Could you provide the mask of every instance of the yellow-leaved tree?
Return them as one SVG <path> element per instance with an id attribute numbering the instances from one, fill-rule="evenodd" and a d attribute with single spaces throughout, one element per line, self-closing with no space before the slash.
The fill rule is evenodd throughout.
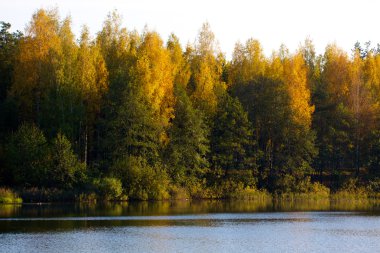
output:
<path id="1" fill-rule="evenodd" d="M 192 52 L 190 57 L 192 77 L 191 77 L 189 90 L 191 90 L 191 98 L 196 106 L 208 114 L 211 114 L 215 112 L 217 101 L 216 89 L 219 87 L 223 88 L 224 84 L 221 82 L 222 68 L 222 64 L 217 58 L 219 51 L 216 46 L 215 37 L 208 23 L 204 23 L 198 37 L 197 43 L 195 44 L 195 48 Z"/>
<path id="2" fill-rule="evenodd" d="M 339 48 L 334 44 L 333 44 L 326 47 L 324 58 L 325 63 L 322 75 L 322 83 L 326 86 L 325 89 L 331 95 L 331 99 L 336 100 L 335 102 L 331 101 L 333 103 L 340 102 L 344 101 L 347 97 L 349 90 L 350 77 L 349 76 L 350 63 L 347 54 L 343 50 Z"/>
<path id="3" fill-rule="evenodd" d="M 39 9 L 33 16 L 26 30 L 26 35 L 19 45 L 19 51 L 15 65 L 14 78 L 14 82 L 11 89 L 11 95 L 14 96 L 19 106 L 22 120 L 35 121 L 38 125 L 41 115 L 41 101 L 47 97 L 46 91 L 52 86 L 57 84 L 57 78 L 60 62 L 59 62 L 61 51 L 61 44 L 59 36 L 59 18 L 56 10 L 49 10 Z"/>
<path id="4" fill-rule="evenodd" d="M 163 42 L 158 33 L 150 31 L 145 31 L 141 44 L 138 48 L 135 63 L 130 70 L 131 76 L 131 85 L 142 90 L 143 94 L 147 100 L 153 112 L 158 118 L 163 127 L 167 127 L 171 118 L 173 117 L 173 109 L 174 103 L 173 86 L 174 76 L 170 53 L 163 45 Z"/>
<path id="5" fill-rule="evenodd" d="M 252 39 L 248 39 L 244 47 L 241 43 L 237 43 L 234 50 L 232 62 L 229 74 L 229 85 L 238 84 L 243 84 L 256 79 L 264 75 L 267 66 L 267 62 L 265 57 L 263 53 L 263 50 L 259 41 Z"/>
<path id="6" fill-rule="evenodd" d="M 167 43 L 167 49 L 169 50 L 173 69 L 174 80 L 174 84 L 176 85 L 180 85 L 184 87 L 186 87 L 190 79 L 190 66 L 182 50 L 178 37 L 173 34 L 171 34 Z"/>
<path id="7" fill-rule="evenodd" d="M 91 41 L 88 28 L 85 26 L 83 29 L 81 34 L 80 45 L 78 52 L 77 65 L 77 86 L 80 90 L 85 111 L 85 118 L 79 122 L 82 134 L 80 138 L 81 148 L 81 156 L 83 161 L 87 162 L 88 152 L 88 144 L 93 141 L 95 123 L 101 109 L 103 96 L 104 96 L 108 89 L 108 73 L 105 62 L 101 54 L 99 47 Z"/>
<path id="8" fill-rule="evenodd" d="M 310 103 L 311 96 L 307 80 L 307 68 L 303 57 L 301 53 L 298 53 L 293 56 L 289 58 L 284 60 L 283 66 L 284 72 L 284 82 L 287 88 L 289 95 L 290 99 L 290 103 L 293 114 L 294 119 L 297 124 L 305 126 L 309 130 L 311 126 L 312 115 L 314 111 L 314 107 Z"/>

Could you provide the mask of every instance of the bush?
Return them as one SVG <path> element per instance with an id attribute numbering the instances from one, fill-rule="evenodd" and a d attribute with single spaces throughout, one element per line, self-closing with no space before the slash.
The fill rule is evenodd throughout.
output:
<path id="1" fill-rule="evenodd" d="M 293 189 L 295 189 L 296 181 L 295 177 L 289 174 L 284 174 L 280 176 L 277 176 L 274 180 L 273 188 L 275 189 L 274 192 L 276 194 L 281 194 L 293 192 Z"/>
<path id="2" fill-rule="evenodd" d="M 97 198 L 98 198 L 97 194 L 93 192 L 89 192 L 91 193 L 80 193 L 78 196 L 77 195 L 75 200 L 79 202 L 90 202 L 95 203 L 97 202 Z"/>
<path id="3" fill-rule="evenodd" d="M 121 198 L 122 196 L 123 191 L 122 184 L 120 180 L 116 178 L 111 178 L 107 177 L 100 179 L 96 180 L 94 185 L 96 186 L 100 196 L 104 199 L 107 200 L 117 200 Z"/>
<path id="4" fill-rule="evenodd" d="M 368 196 L 368 192 L 366 188 L 362 186 L 359 185 L 359 182 L 357 178 L 351 178 L 344 182 L 342 186 L 333 196 L 333 198 L 341 199 L 345 199 L 350 198 L 348 199 L 367 198 Z"/>
<path id="5" fill-rule="evenodd" d="M 300 199 L 298 198 L 314 199 L 329 198 L 330 194 L 330 189 L 322 184 L 318 182 L 312 183 L 310 177 L 305 177 L 297 180 L 292 176 L 290 175 L 280 182 L 283 182 L 281 190 L 277 190 L 274 195 L 276 198 L 295 199 L 293 198 Z"/>
<path id="6" fill-rule="evenodd" d="M 112 171 L 115 176 L 121 180 L 127 193 L 129 198 L 139 200 L 161 200 L 170 198 L 169 191 L 169 179 L 166 170 L 162 168 L 158 165 L 154 166 L 149 165 L 145 159 L 141 157 L 129 156 L 122 159 L 118 159 L 112 167 Z"/>
<path id="7" fill-rule="evenodd" d="M 310 177 L 306 177 L 303 179 L 298 181 L 298 183 L 296 187 L 297 191 L 293 190 L 293 192 L 303 195 L 308 195 L 309 197 L 316 198 L 328 198 L 330 194 L 330 189 L 322 184 L 318 182 L 316 182 L 312 183 Z"/>
<path id="8" fill-rule="evenodd" d="M 194 177 L 193 177 L 191 181 L 187 181 L 186 184 L 189 190 L 189 193 L 192 199 L 212 199 L 221 198 L 222 196 L 222 191 L 219 190 L 217 186 L 207 186 L 206 183 L 206 179 L 201 180 Z"/>
<path id="9" fill-rule="evenodd" d="M 185 200 L 190 199 L 190 195 L 188 189 L 186 189 L 186 188 L 174 185 L 172 185 L 171 187 L 170 185 L 169 192 L 170 198 L 174 200 Z"/>
<path id="10" fill-rule="evenodd" d="M 18 197 L 18 196 L 16 193 L 9 189 L 5 188 L 0 188 L 0 203 L 3 204 L 9 204 L 22 203 L 22 199 Z"/>
<path id="11" fill-rule="evenodd" d="M 309 193 L 314 194 L 314 196 L 321 198 L 328 198 L 330 195 L 330 189 L 322 184 L 318 182 L 313 182 L 315 183 L 312 183 Z"/>
<path id="12" fill-rule="evenodd" d="M 269 199 L 272 197 L 271 196 L 268 192 L 259 190 L 254 187 L 247 186 L 245 187 L 240 182 L 235 189 L 227 194 L 226 197 L 230 199 L 247 200 L 260 200 Z"/>
<path id="13" fill-rule="evenodd" d="M 369 182 L 366 188 L 368 192 L 371 196 L 372 197 L 380 197 L 380 178 L 376 178 L 370 181 Z"/>
<path id="14" fill-rule="evenodd" d="M 67 138 L 63 134 L 59 133 L 53 141 L 53 144 L 51 148 L 51 170 L 49 171 L 50 175 L 50 184 L 66 189 L 71 189 L 85 181 L 85 173 L 86 167 L 85 163 L 81 163 L 76 156 L 71 148 L 71 144 Z"/>

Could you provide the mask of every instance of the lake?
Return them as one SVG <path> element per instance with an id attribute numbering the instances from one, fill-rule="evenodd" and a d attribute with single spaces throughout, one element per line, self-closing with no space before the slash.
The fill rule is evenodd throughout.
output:
<path id="1" fill-rule="evenodd" d="M 279 202 L 265 201 L 200 201 L 113 203 L 92 205 L 86 204 L 44 204 L 4 205 L 0 206 L 0 252 L 161 252 L 328 252 L 380 252 L 380 203 L 368 201 L 349 201 L 333 202 L 325 199 L 324 201 L 283 201 Z"/>

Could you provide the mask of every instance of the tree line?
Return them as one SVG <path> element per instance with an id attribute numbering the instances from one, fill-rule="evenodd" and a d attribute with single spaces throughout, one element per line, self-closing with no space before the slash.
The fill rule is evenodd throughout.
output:
<path id="1" fill-rule="evenodd" d="M 35 12 L 24 32 L 9 32 L 10 24 L 1 21 L 0 43 L 0 184 L 16 188 L 33 187 L 85 191 L 103 189 L 102 193 L 118 197 L 124 195 L 132 199 L 164 199 L 177 196 L 223 198 L 238 192 L 265 190 L 272 193 L 307 192 L 321 183 L 333 190 L 342 186 L 347 179 L 359 179 L 358 184 L 377 180 L 380 170 L 380 50 L 367 43 L 363 47 L 357 42 L 349 54 L 334 44 L 328 45 L 323 54 L 317 55 L 311 40 L 307 39 L 293 54 L 283 45 L 268 57 L 264 55 L 260 42 L 254 39 L 236 43 L 232 58 L 228 60 L 218 48 L 215 37 L 208 23 L 203 24 L 195 43 L 183 47 L 173 33 L 165 43 L 158 33 L 147 28 L 140 32 L 122 27 L 121 16 L 115 11 L 110 13 L 93 39 L 85 25 L 77 41 L 72 31 L 70 16 L 61 20 L 57 10 L 40 9 Z"/>

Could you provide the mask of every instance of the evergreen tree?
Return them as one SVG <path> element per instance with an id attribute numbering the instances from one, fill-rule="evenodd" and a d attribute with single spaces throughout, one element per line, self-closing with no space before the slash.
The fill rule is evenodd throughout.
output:
<path id="1" fill-rule="evenodd" d="M 26 124 L 22 124 L 16 132 L 11 135 L 6 147 L 6 167 L 10 172 L 12 179 L 14 185 L 23 186 L 41 186 L 45 185 L 49 179 L 50 160 L 49 147 L 46 139 L 42 131 L 34 125 Z"/>
<path id="2" fill-rule="evenodd" d="M 17 129 L 17 113 L 14 108 L 14 103 L 7 96 L 12 84 L 14 75 L 14 69 L 17 53 L 19 43 L 23 36 L 21 32 L 12 33 L 8 32 L 11 27 L 10 23 L 0 22 L 1 27 L 0 34 L 0 139 L 3 139 L 6 132 L 16 127 Z"/>
<path id="3" fill-rule="evenodd" d="M 255 170 L 256 168 L 257 150 L 255 150 L 255 141 L 253 137 L 253 128 L 249 120 L 247 115 L 238 99 L 225 94 L 218 106 L 211 135 L 211 154 L 213 167 L 222 169 L 226 171 L 237 170 Z"/>
<path id="4" fill-rule="evenodd" d="M 175 91 L 176 98 L 175 111 L 175 116 L 173 120 L 171 128 L 169 130 L 169 143 L 166 152 L 166 159 L 170 173 L 174 181 L 183 185 L 187 181 L 202 177 L 208 167 L 208 163 L 206 156 L 209 150 L 207 135 L 208 134 L 208 130 L 202 119 L 202 115 L 199 110 L 194 108 L 187 94 L 182 86 L 177 85 Z"/>
<path id="5" fill-rule="evenodd" d="M 108 132 L 107 145 L 113 161 L 116 161 L 126 156 L 134 156 L 144 158 L 148 163 L 152 165 L 159 162 L 159 152 L 160 148 L 159 143 L 159 139 L 162 129 L 157 118 L 155 118 L 151 109 L 148 105 L 148 102 L 141 91 L 136 87 L 125 90 L 123 97 L 123 102 L 117 110 L 117 116 L 110 124 Z"/>
<path id="6" fill-rule="evenodd" d="M 264 186 L 269 190 L 282 192 L 297 190 L 297 182 L 304 179 L 305 174 L 311 171 L 311 163 L 316 151 L 314 145 L 314 137 L 313 132 L 305 132 L 303 126 L 298 124 L 294 119 L 291 103 L 291 98 L 286 86 L 281 80 L 276 80 L 265 78 L 261 78 L 245 85 L 238 85 L 234 87 L 233 91 L 239 98 L 245 109 L 246 107 L 250 119 L 255 130 L 255 134 L 259 148 L 264 154 L 259 163 L 259 180 L 260 186 Z"/>
<path id="7" fill-rule="evenodd" d="M 335 45 L 329 45 L 326 49 L 323 59 L 324 63 L 323 70 L 321 74 L 321 81 L 317 83 L 314 93 L 314 98 L 316 109 L 313 119 L 313 125 L 317 135 L 317 139 L 316 144 L 319 149 L 319 154 L 315 162 L 321 174 L 328 169 L 333 174 L 340 174 L 342 169 L 346 167 L 350 167 L 348 157 L 353 156 L 351 146 L 353 146 L 349 133 L 352 126 L 352 116 L 347 105 L 347 100 L 350 83 L 349 68 L 350 64 L 347 54 L 340 49 Z"/>

